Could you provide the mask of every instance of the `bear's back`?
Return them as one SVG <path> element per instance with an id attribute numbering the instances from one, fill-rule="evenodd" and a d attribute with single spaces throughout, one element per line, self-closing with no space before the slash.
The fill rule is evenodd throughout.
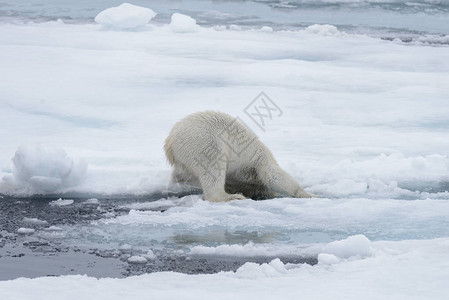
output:
<path id="1" fill-rule="evenodd" d="M 172 129 L 172 133 L 181 133 L 184 135 L 200 137 L 205 134 L 207 135 L 212 134 L 216 137 L 225 138 L 230 135 L 244 134 L 246 136 L 250 138 L 257 137 L 250 130 L 237 119 L 225 113 L 214 111 L 202 111 L 187 116 L 176 123 Z"/>
<path id="2" fill-rule="evenodd" d="M 269 153 L 269 150 L 258 140 L 256 135 L 237 119 L 225 113 L 214 111 L 202 111 L 186 116 L 175 124 L 165 142 L 165 150 L 171 164 L 174 160 L 174 157 L 180 155 L 194 155 L 198 158 L 198 154 L 204 152 L 216 149 L 221 153 L 230 156 L 252 154 L 261 150 Z M 253 147 L 253 151 L 249 153 L 241 153 L 248 147 Z"/>

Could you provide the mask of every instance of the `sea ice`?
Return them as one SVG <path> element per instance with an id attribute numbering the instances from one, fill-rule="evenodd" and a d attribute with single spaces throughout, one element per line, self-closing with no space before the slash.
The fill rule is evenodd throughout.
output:
<path id="1" fill-rule="evenodd" d="M 239 25 L 233 24 L 232 23 L 229 27 L 230 30 L 235 31 L 241 31 L 242 29 L 243 28 Z"/>
<path id="2" fill-rule="evenodd" d="M 50 227 L 43 229 L 46 231 L 54 231 L 58 232 L 64 230 L 60 227 L 56 226 L 50 226 Z"/>
<path id="3" fill-rule="evenodd" d="M 22 227 L 20 228 L 16 231 L 20 234 L 29 235 L 35 233 L 35 229 Z"/>
<path id="4" fill-rule="evenodd" d="M 109 8 L 101 12 L 95 17 L 95 21 L 105 27 L 120 29 L 131 29 L 141 27 L 146 25 L 150 20 L 156 16 L 156 13 L 152 10 L 148 8 L 138 6 L 127 3 L 124 3 L 119 6 Z"/>
<path id="5" fill-rule="evenodd" d="M 37 218 L 34 218 L 24 217 L 23 220 L 24 223 L 35 225 L 44 225 L 48 224 L 48 222 L 44 220 L 41 220 Z"/>
<path id="6" fill-rule="evenodd" d="M 333 36 L 339 34 L 341 34 L 337 27 L 332 25 L 324 24 L 326 25 L 315 24 L 310 26 L 309 26 L 304 30 L 309 33 L 316 34 L 324 36 Z"/>
<path id="7" fill-rule="evenodd" d="M 216 247 L 210 247 L 201 245 L 197 246 L 191 248 L 189 253 L 193 255 L 203 255 L 226 256 L 237 256 L 241 257 L 264 256 L 272 256 L 278 254 L 277 252 L 274 252 L 266 247 L 263 247 L 263 245 L 257 245 L 252 242 L 250 242 L 244 245 L 234 244 L 230 245 L 226 244 L 220 245 Z"/>
<path id="8" fill-rule="evenodd" d="M 138 264 L 143 264 L 147 263 L 147 258 L 146 258 L 142 256 L 132 256 L 127 259 L 127 260 L 129 263 Z"/>
<path id="9" fill-rule="evenodd" d="M 90 198 L 85 201 L 83 202 L 86 204 L 98 204 L 99 202 L 100 201 L 96 198 Z"/>
<path id="10" fill-rule="evenodd" d="M 341 259 L 333 254 L 321 253 L 317 255 L 318 263 L 324 265 L 328 265 L 335 264 L 341 261 Z"/>
<path id="11" fill-rule="evenodd" d="M 147 260 L 153 260 L 157 258 L 157 257 L 152 250 L 148 250 L 146 254 L 142 256 L 144 256 Z"/>
<path id="12" fill-rule="evenodd" d="M 269 33 L 273 32 L 273 28 L 269 26 L 264 26 L 262 27 L 261 27 L 260 31 Z"/>
<path id="13" fill-rule="evenodd" d="M 351 236 L 346 239 L 332 242 L 326 245 L 323 249 L 322 253 L 330 254 L 343 259 L 348 258 L 355 257 L 368 257 L 372 255 L 372 251 L 371 244 L 370 240 L 363 235 L 354 235 L 356 236 Z M 329 255 L 327 257 L 326 261 L 329 261 Z"/>
<path id="14" fill-rule="evenodd" d="M 324 197 L 400 198 L 419 199 L 449 197 L 432 191 L 429 186 L 443 192 L 447 189 L 449 171 L 447 117 L 449 109 L 446 103 L 449 55 L 445 47 L 433 47 L 392 43 L 362 35 L 340 36 L 332 26 L 311 26 L 308 30 L 332 32 L 334 36 L 311 34 L 306 30 L 277 31 L 273 34 L 262 34 L 257 30 L 218 30 L 204 27 L 194 35 L 181 35 L 170 30 L 172 25 L 155 26 L 151 31 L 133 32 L 105 32 L 92 25 L 43 23 L 35 26 L 31 24 L 0 26 L 2 69 L 5 80 L 0 83 L 4 101 L 0 110 L 0 118 L 9 124 L 0 153 L 0 193 L 11 194 L 19 191 L 23 194 L 70 192 L 109 194 L 142 194 L 160 191 L 167 187 L 170 171 L 161 149 L 163 141 L 174 122 L 189 113 L 212 108 L 244 118 L 243 110 L 262 89 L 285 111 L 282 117 L 268 121 L 266 132 L 258 132 L 260 138 L 270 149 L 281 166 L 310 191 Z M 16 179 L 17 168 L 13 164 L 32 166 L 29 161 L 9 162 L 19 144 L 31 137 L 43 145 L 62 144 L 71 157 L 83 157 L 89 164 L 89 170 L 85 174 L 74 158 L 72 170 L 64 163 L 59 168 L 60 174 L 39 173 L 37 168 L 26 178 Z M 34 161 L 50 161 L 58 155 L 35 156 Z M 68 178 L 80 178 L 79 183 L 67 181 L 64 176 L 69 172 Z M 49 90 L 47 77 L 58 82 Z M 256 129 L 253 120 L 243 120 Z M 22 89 L 26 78 L 29 89 Z"/>
<path id="15" fill-rule="evenodd" d="M 67 231 L 72 240 L 66 242 L 74 245 L 92 248 L 110 247 L 116 249 L 125 243 L 142 250 L 153 249 L 155 245 L 162 245 L 168 251 L 173 251 L 181 242 L 183 252 L 187 255 L 230 256 L 237 257 L 260 256 L 268 257 L 289 256 L 315 256 L 321 253 L 331 254 L 342 259 L 357 257 L 366 257 L 370 255 L 370 241 L 398 239 L 425 239 L 444 237 L 447 231 L 449 204 L 448 200 L 422 200 L 410 201 L 387 199 L 328 199 L 324 198 L 308 199 L 293 199 L 289 198 L 260 201 L 245 200 L 226 203 L 210 203 L 199 198 L 199 196 L 180 198 L 177 206 L 170 206 L 165 199 L 152 202 L 156 208 L 159 201 L 163 204 L 163 210 L 143 210 L 133 209 L 127 214 L 106 216 L 89 224 L 81 224 Z M 326 248 L 320 247 L 309 247 L 316 243 L 325 244 Z M 357 235 L 347 240 L 342 239 L 353 235 Z M 327 244 L 335 240 L 341 240 L 333 244 Z"/>
<path id="16" fill-rule="evenodd" d="M 49 204 L 49 205 L 54 206 L 66 206 L 70 205 L 74 203 L 74 200 L 70 199 L 64 199 L 60 198 L 57 200 L 51 201 Z"/>
<path id="17" fill-rule="evenodd" d="M 285 266 L 279 258 L 277 258 L 268 263 L 261 264 L 253 263 L 249 262 L 240 267 L 234 274 L 239 278 L 247 278 L 270 277 L 278 277 L 287 273 L 288 272 Z"/>
<path id="18" fill-rule="evenodd" d="M 196 22 L 196 20 L 191 17 L 190 16 L 178 13 L 174 13 L 171 17 L 170 29 L 174 32 L 179 33 L 189 33 L 198 31 L 199 27 Z"/>
<path id="19" fill-rule="evenodd" d="M 59 189 L 72 187 L 81 183 L 85 178 L 87 171 L 87 163 L 82 160 L 76 161 L 67 155 L 63 149 L 54 147 L 47 147 L 37 144 L 33 145 L 24 145 L 19 147 L 12 159 L 13 165 L 13 181 L 9 183 L 10 189 L 18 193 L 49 193 L 57 191 Z"/>
<path id="20" fill-rule="evenodd" d="M 120 246 L 119 249 L 122 252 L 127 253 L 132 251 L 133 247 L 131 245 L 127 244 L 124 244 Z"/>

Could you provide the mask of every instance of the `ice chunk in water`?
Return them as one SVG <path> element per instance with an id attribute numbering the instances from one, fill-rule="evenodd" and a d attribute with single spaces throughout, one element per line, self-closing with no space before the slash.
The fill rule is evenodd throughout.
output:
<path id="1" fill-rule="evenodd" d="M 34 233 L 35 233 L 35 229 L 30 228 L 26 228 L 22 227 L 23 228 L 20 228 L 16 231 L 20 234 L 26 235 L 30 235 Z"/>
<path id="2" fill-rule="evenodd" d="M 49 203 L 49 205 L 54 206 L 65 206 L 70 205 L 74 203 L 74 200 L 70 199 L 64 199 L 60 198 L 57 200 L 53 201 Z"/>
<path id="3" fill-rule="evenodd" d="M 41 220 L 37 218 L 33 218 L 25 217 L 23 218 L 23 222 L 28 224 L 40 226 L 40 225 L 44 225 L 48 224 L 48 222 L 44 220 Z"/>
<path id="4" fill-rule="evenodd" d="M 143 264 L 147 263 L 147 259 L 145 257 L 141 256 L 133 256 L 129 257 L 127 261 L 130 263 L 139 264 Z"/>
<path id="5" fill-rule="evenodd" d="M 138 6 L 127 3 L 124 3 L 119 6 L 109 8 L 101 12 L 95 17 L 95 21 L 105 27 L 113 28 L 118 29 L 131 29 L 141 27 L 146 25 L 150 20 L 156 16 L 156 13 L 151 9 Z"/>
<path id="6" fill-rule="evenodd" d="M 196 23 L 196 20 L 189 16 L 183 14 L 177 13 L 175 13 L 171 16 L 171 20 L 170 27 L 173 32 L 182 33 L 196 32 L 197 31 L 199 27 Z"/>
<path id="7" fill-rule="evenodd" d="M 321 35 L 326 36 L 332 36 L 340 34 L 339 30 L 335 26 L 326 24 L 325 25 L 316 24 L 309 26 L 304 30 L 309 33 Z"/>

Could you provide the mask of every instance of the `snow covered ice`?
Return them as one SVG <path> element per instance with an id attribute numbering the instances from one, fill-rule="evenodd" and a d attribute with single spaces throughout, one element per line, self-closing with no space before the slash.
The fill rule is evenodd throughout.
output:
<path id="1" fill-rule="evenodd" d="M 87 171 L 87 164 L 84 160 L 75 161 L 67 155 L 63 149 L 47 147 L 38 144 L 34 145 L 23 145 L 18 148 L 12 159 L 12 174 L 3 178 L 4 182 L 9 182 L 9 186 L 5 190 L 7 193 L 9 188 L 14 189 L 23 193 L 50 193 L 62 188 L 66 188 L 77 185 L 83 181 Z"/>
<path id="2" fill-rule="evenodd" d="M 212 275 L 188 275 L 177 273 L 156 273 L 122 279 L 100 279 L 84 276 L 45 277 L 33 279 L 20 278 L 16 280 L 0 282 L 0 287 L 5 296 L 16 299 L 28 299 L 31 293 L 34 299 L 78 299 L 84 296 L 99 298 L 106 296 L 110 299 L 122 299 L 124 294 L 142 298 L 150 296 L 160 299 L 176 299 L 180 297 L 187 299 L 196 299 L 206 296 L 221 299 L 235 298 L 240 299 L 256 298 L 261 299 L 294 298 L 321 299 L 335 299 L 335 295 L 343 295 L 349 299 L 445 299 L 448 295 L 447 289 L 448 241 L 447 239 L 430 242 L 426 241 L 395 245 L 395 244 L 378 245 L 386 248 L 394 254 L 382 253 L 375 257 L 363 260 L 357 260 L 330 266 L 311 266 L 307 265 L 295 266 L 284 265 L 280 260 L 274 260 L 268 264 L 258 265 L 250 263 L 243 266 L 235 273 L 220 273 Z"/>
<path id="3" fill-rule="evenodd" d="M 95 210 L 100 217 L 72 224 L 54 221 L 38 214 L 22 216 L 13 231 L 0 230 L 0 248 L 12 240 L 41 245 L 55 241 L 68 249 L 112 253 L 132 268 L 160 264 L 165 256 L 248 261 L 234 271 L 205 275 L 159 272 L 120 279 L 76 275 L 0 281 L 0 292 L 7 299 L 36 299 L 123 298 L 123 294 L 160 299 L 199 298 L 334 299 L 337 294 L 349 299 L 447 299 L 449 271 L 449 86 L 448 18 L 447 1 L 392 2 L 290 1 L 218 1 L 151 1 L 136 1 L 131 4 L 102 0 L 70 4 L 44 0 L 39 7 L 28 1 L 0 6 L 0 137 L 0 201 L 13 198 L 20 212 L 29 210 L 19 200 L 50 197 L 45 206 L 53 210 L 81 212 Z M 162 150 L 163 141 L 175 122 L 189 113 L 210 109 L 223 111 L 243 120 L 272 151 L 280 165 L 318 198 L 253 200 L 212 203 L 203 201 L 200 195 L 168 196 L 170 171 Z M 264 131 L 244 111 L 262 91 L 282 110 L 283 115 L 266 120 Z M 131 201 L 110 209 L 104 199 L 118 197 L 150 197 L 151 201 Z M 285 258 L 312 257 L 318 264 L 288 263 Z M 248 262 L 253 257 L 264 258 L 265 263 Z M 19 267 L 23 258 L 8 258 Z"/>

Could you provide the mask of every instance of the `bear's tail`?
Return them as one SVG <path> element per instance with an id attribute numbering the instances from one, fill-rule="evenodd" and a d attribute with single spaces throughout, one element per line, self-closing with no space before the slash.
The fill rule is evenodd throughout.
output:
<path id="1" fill-rule="evenodd" d="M 173 152 L 172 147 L 172 143 L 170 136 L 165 139 L 164 148 L 166 156 L 170 164 L 170 165 L 174 165 L 175 161 Z"/>

